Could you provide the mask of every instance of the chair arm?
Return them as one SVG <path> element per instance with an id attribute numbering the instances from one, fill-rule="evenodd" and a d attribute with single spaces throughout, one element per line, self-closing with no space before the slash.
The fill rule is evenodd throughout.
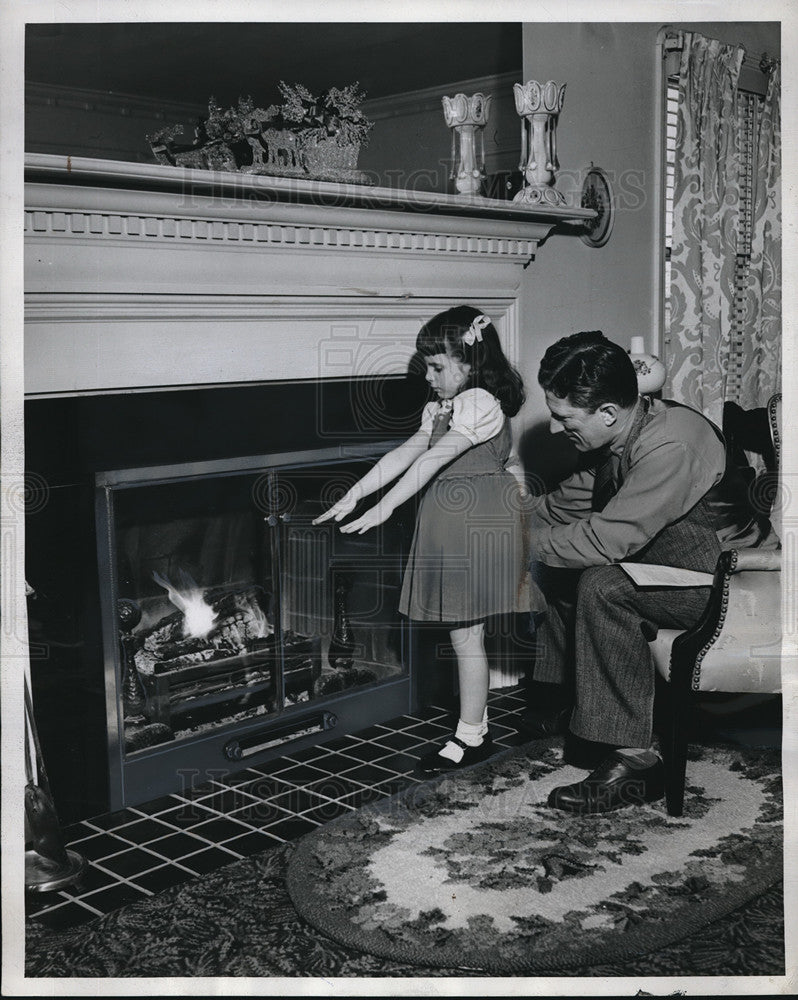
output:
<path id="1" fill-rule="evenodd" d="M 708 651 L 718 640 L 726 624 L 727 614 L 738 599 L 736 595 L 746 586 L 738 575 L 750 571 L 756 576 L 759 572 L 778 573 L 781 567 L 781 550 L 734 549 L 721 552 L 718 560 L 706 608 L 696 625 L 675 637 L 672 645 L 670 671 L 672 681 L 697 688 L 701 663 Z M 765 604 L 778 603 L 779 582 L 777 577 L 764 589 L 770 592 Z M 763 618 L 762 625 L 771 629 L 769 637 L 773 639 L 772 624 L 766 626 Z M 763 631 L 762 642 L 767 638 Z"/>
<path id="2" fill-rule="evenodd" d="M 719 565 L 723 560 L 726 572 L 733 573 L 752 570 L 757 571 L 781 571 L 782 555 L 780 548 L 770 549 L 745 548 L 743 549 L 733 549 L 721 554 Z"/>

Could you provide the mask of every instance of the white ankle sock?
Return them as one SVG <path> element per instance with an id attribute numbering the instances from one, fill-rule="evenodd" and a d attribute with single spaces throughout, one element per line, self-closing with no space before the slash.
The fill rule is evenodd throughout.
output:
<path id="1" fill-rule="evenodd" d="M 455 735 L 466 745 L 476 747 L 482 745 L 483 737 L 487 731 L 486 721 L 478 724 L 470 724 L 459 719 Z M 458 764 L 462 759 L 464 754 L 462 747 L 450 740 L 438 753 Z M 483 733 L 483 725 L 485 728 Z"/>
<path id="2" fill-rule="evenodd" d="M 480 728 L 480 735 L 484 737 L 488 732 L 488 710 L 486 705 L 483 715 L 483 719 Z"/>

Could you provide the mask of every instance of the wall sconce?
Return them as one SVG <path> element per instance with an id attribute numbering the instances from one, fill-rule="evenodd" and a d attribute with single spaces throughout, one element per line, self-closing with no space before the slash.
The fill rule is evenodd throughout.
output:
<path id="1" fill-rule="evenodd" d="M 605 171 L 591 162 L 583 183 L 581 195 L 581 207 L 592 209 L 597 213 L 596 218 L 584 224 L 585 231 L 579 235 L 583 242 L 592 247 L 601 247 L 608 241 L 613 227 L 614 217 L 614 199 L 609 179 Z"/>

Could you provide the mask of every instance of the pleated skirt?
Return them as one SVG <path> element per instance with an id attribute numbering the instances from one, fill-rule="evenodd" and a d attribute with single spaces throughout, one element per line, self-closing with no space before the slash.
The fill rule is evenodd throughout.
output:
<path id="1" fill-rule="evenodd" d="M 443 623 L 454 625 L 480 621 L 495 615 L 542 610 L 546 603 L 529 576 L 529 556 L 525 536 L 518 483 L 511 474 L 502 469 L 492 472 L 464 475 L 439 475 L 429 486 L 421 501 L 400 597 L 399 611 L 412 620 Z"/>

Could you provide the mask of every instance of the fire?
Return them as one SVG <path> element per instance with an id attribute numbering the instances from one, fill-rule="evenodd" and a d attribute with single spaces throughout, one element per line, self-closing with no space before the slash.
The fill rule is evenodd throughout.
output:
<path id="1" fill-rule="evenodd" d="M 254 600 L 251 605 L 251 610 L 254 626 L 255 638 L 265 638 L 271 635 L 274 631 L 266 616 Z"/>
<path id="2" fill-rule="evenodd" d="M 170 581 L 155 571 L 152 575 L 154 580 L 167 591 L 169 599 L 184 615 L 184 632 L 186 636 L 203 637 L 210 631 L 216 618 L 216 613 L 204 600 L 203 593 L 188 573 L 179 568 L 180 588 L 173 586 Z"/>

